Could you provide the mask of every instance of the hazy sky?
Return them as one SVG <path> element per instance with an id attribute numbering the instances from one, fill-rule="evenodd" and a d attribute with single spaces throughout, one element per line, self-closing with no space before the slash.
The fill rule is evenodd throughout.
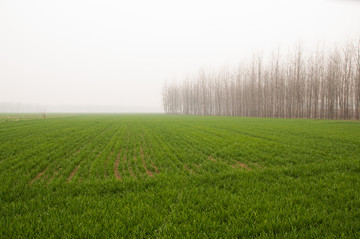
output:
<path id="1" fill-rule="evenodd" d="M 235 65 L 248 55 L 254 52 L 291 46 L 300 41 L 307 45 L 323 42 L 340 42 L 360 34 L 360 1 L 350 0 L 254 0 L 250 1 L 232 0 L 183 0 L 179 1 L 163 0 L 102 1 L 52 0 L 0 0 L 0 102 L 16 102 L 28 104 L 57 105 L 118 105 L 133 108 L 137 111 L 162 111 L 161 102 L 161 90 L 163 82 L 168 79 L 181 78 L 198 70 L 202 67 L 219 67 L 225 64 Z"/>

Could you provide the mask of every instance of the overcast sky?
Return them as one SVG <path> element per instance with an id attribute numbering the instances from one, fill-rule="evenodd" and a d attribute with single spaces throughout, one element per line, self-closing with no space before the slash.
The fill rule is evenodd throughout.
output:
<path id="1" fill-rule="evenodd" d="M 219 67 L 226 64 L 234 65 L 253 52 L 272 50 L 278 47 L 288 47 L 300 41 L 307 46 L 321 42 L 340 42 L 360 35 L 360 1 L 352 0 L 247 0 L 183 0 L 179 1 L 163 0 L 102 1 L 52 0 L 0 0 L 0 102 L 15 102 L 24 104 L 47 105 L 73 106 L 86 105 L 107 106 L 116 105 L 116 111 L 151 112 L 161 112 L 161 89 L 164 81 L 170 79 L 180 79 L 197 71 L 202 67 Z"/>

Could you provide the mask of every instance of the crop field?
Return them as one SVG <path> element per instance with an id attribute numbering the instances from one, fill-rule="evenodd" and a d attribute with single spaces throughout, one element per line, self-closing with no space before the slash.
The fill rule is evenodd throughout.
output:
<path id="1" fill-rule="evenodd" d="M 323 237 L 334 238 L 347 237 L 360 238 L 360 123 L 355 121 L 246 118 L 235 117 L 122 114 L 95 114 L 91 115 L 53 115 L 46 118 L 26 116 L 26 120 L 10 120 L 20 118 L 7 116 L 5 120 L 0 120 L 0 238 L 34 238 L 41 237 L 72 238 L 105 237 L 120 238 L 173 238 L 186 237 L 206 238 L 249 237 L 312 238 Z"/>

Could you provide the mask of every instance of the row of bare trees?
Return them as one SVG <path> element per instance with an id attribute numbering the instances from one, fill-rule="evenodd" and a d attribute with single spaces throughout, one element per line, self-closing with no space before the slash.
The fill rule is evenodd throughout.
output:
<path id="1" fill-rule="evenodd" d="M 249 63 L 234 67 L 224 67 L 219 70 L 202 70 L 196 75 L 181 82 L 164 83 L 163 92 L 163 105 L 165 113 L 171 114 L 216 115 L 263 117 L 298 118 L 356 119 L 360 119 L 360 42 L 356 44 L 347 44 L 340 49 L 336 47 L 329 51 L 317 50 L 308 55 L 300 45 L 291 53 L 283 58 L 279 52 L 273 53 L 267 61 L 260 57 L 253 57 Z"/>

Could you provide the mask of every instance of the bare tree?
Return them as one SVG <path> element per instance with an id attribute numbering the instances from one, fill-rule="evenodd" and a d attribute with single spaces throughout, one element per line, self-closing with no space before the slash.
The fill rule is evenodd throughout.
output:
<path id="1" fill-rule="evenodd" d="M 203 69 L 197 74 L 179 83 L 173 82 L 164 84 L 162 95 L 164 112 L 170 114 L 217 115 L 247 116 L 256 117 L 278 117 L 299 118 L 360 119 L 360 41 L 356 45 L 347 43 L 341 52 L 336 48 L 326 54 L 324 50 L 317 49 L 313 54 L 306 55 L 302 45 L 298 44 L 293 53 L 288 54 L 286 58 L 282 58 L 279 50 L 273 54 L 268 61 L 264 61 L 262 56 L 253 57 L 248 64 L 241 64 L 237 68 L 223 67 L 219 70 Z"/>

